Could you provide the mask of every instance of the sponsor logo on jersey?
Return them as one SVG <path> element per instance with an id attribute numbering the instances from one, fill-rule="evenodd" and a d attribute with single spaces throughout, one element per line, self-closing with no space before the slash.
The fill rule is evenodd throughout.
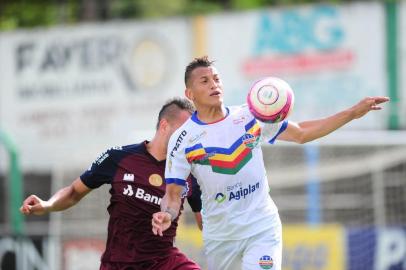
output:
<path id="1" fill-rule="evenodd" d="M 196 135 L 189 139 L 189 143 L 193 143 L 199 140 L 205 136 L 207 135 L 207 131 L 205 131 L 201 132 L 202 133 Z"/>
<path id="2" fill-rule="evenodd" d="M 129 181 L 133 182 L 134 180 L 134 174 L 129 173 L 125 173 L 123 177 L 123 181 Z"/>
<path id="3" fill-rule="evenodd" d="M 239 124 L 245 121 L 246 120 L 246 116 L 240 116 L 240 117 L 233 120 L 233 124 Z"/>
<path id="4" fill-rule="evenodd" d="M 174 157 L 174 154 L 173 153 L 178 150 L 178 149 L 182 142 L 184 138 L 187 134 L 187 131 L 185 130 L 183 130 L 180 134 L 176 141 L 175 145 L 170 154 L 170 156 Z"/>
<path id="5" fill-rule="evenodd" d="M 262 256 L 259 260 L 259 265 L 261 268 L 262 269 L 270 269 L 272 268 L 274 263 L 272 258 L 268 255 L 266 255 Z"/>
<path id="6" fill-rule="evenodd" d="M 134 193 L 132 186 L 131 185 L 127 185 L 127 188 L 124 188 L 123 193 L 123 195 L 132 196 L 133 196 L 144 201 L 156 204 L 156 205 L 160 205 L 162 198 L 158 197 L 159 196 L 152 195 L 146 192 L 144 189 L 140 188 L 136 188 Z"/>
<path id="7" fill-rule="evenodd" d="M 232 191 L 236 189 L 238 189 L 242 187 L 243 186 L 242 182 L 237 182 L 237 183 L 230 186 L 226 186 L 228 187 L 226 188 L 227 192 Z"/>
<path id="8" fill-rule="evenodd" d="M 234 191 L 230 191 L 229 196 L 229 201 L 234 200 L 240 200 L 241 198 L 244 199 L 249 195 L 259 189 L 259 182 L 257 182 L 257 183 L 253 185 L 249 184 L 248 187 L 243 188 L 241 187 L 238 189 Z"/>
<path id="9" fill-rule="evenodd" d="M 124 188 L 123 194 L 128 196 L 132 196 L 134 193 L 131 185 L 127 185 L 127 188 Z"/>
<path id="10" fill-rule="evenodd" d="M 156 186 L 158 187 L 162 185 L 163 184 L 163 180 L 161 176 L 157 174 L 151 174 L 149 177 L 149 182 L 152 186 Z"/>
<path id="11" fill-rule="evenodd" d="M 252 193 L 259 189 L 259 182 L 256 183 L 252 185 L 250 183 L 247 187 L 243 187 L 241 182 L 238 183 L 228 187 L 227 188 L 228 195 L 226 195 L 222 193 L 217 193 L 215 197 L 215 201 L 219 203 L 220 203 L 224 202 L 228 197 L 228 201 L 244 199 Z"/>
<path id="12" fill-rule="evenodd" d="M 219 203 L 221 203 L 225 201 L 226 197 L 227 196 L 222 193 L 217 193 L 215 197 L 215 201 Z"/>

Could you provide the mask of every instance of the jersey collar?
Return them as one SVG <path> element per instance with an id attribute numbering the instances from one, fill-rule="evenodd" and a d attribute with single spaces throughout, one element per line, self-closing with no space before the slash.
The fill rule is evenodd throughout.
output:
<path id="1" fill-rule="evenodd" d="M 207 123 L 203 122 L 202 121 L 198 119 L 197 115 L 197 111 L 195 111 L 192 115 L 191 120 L 200 125 L 208 125 L 213 124 L 219 122 L 223 120 L 227 117 L 228 117 L 229 113 L 229 109 L 228 107 L 224 108 L 226 109 L 226 113 L 225 117 L 222 118 L 216 121 Z"/>

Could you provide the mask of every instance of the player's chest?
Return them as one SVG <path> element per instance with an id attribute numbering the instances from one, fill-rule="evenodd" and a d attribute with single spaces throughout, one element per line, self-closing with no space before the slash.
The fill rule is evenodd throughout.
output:
<path id="1" fill-rule="evenodd" d="M 227 121 L 223 123 L 215 125 L 200 126 L 196 128 L 191 129 L 188 137 L 186 143 L 188 147 L 192 147 L 198 144 L 207 147 L 211 146 L 218 147 L 225 147 L 230 146 L 238 141 L 244 140 L 247 137 L 254 136 L 258 136 L 260 133 L 260 128 L 255 119 L 249 121 L 245 118 L 239 118 L 235 119 L 227 119 Z"/>
<path id="2" fill-rule="evenodd" d="M 165 190 L 164 178 L 165 164 L 164 162 L 154 162 L 147 158 L 130 158 L 121 162 L 120 163 L 114 177 L 113 183 L 124 186 L 128 185 L 132 186 L 158 190 L 164 192 Z"/>
<path id="3" fill-rule="evenodd" d="M 245 162 L 250 158 L 250 154 L 253 149 L 258 146 L 260 135 L 260 128 L 256 121 L 246 121 L 246 119 L 239 119 L 228 121 L 227 125 L 219 126 L 215 127 L 211 126 L 201 128 L 199 132 L 196 132 L 190 136 L 188 140 L 189 146 L 185 150 L 185 154 L 188 162 L 201 165 L 209 165 L 217 171 L 232 174 L 238 171 Z"/>

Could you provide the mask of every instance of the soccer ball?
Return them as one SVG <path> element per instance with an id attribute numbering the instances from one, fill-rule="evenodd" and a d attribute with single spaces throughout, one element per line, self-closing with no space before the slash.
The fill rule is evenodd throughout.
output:
<path id="1" fill-rule="evenodd" d="M 247 103 L 250 111 L 256 119 L 266 123 L 276 123 L 285 120 L 293 109 L 294 101 L 294 93 L 288 83 L 281 79 L 274 77 L 266 77 L 256 82 L 249 91 L 247 97 Z"/>

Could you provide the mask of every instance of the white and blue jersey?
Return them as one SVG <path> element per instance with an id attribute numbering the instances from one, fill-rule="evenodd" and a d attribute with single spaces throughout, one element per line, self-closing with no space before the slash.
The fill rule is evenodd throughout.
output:
<path id="1" fill-rule="evenodd" d="M 277 214 L 277 208 L 269 195 L 269 188 L 260 143 L 265 142 L 273 143 L 278 135 L 284 131 L 288 125 L 287 121 L 275 124 L 265 124 L 256 120 L 249 111 L 246 105 L 227 107 L 227 116 L 220 121 L 210 124 L 202 123 L 197 117 L 196 113 L 187 121 L 172 135 L 168 147 L 167 165 L 165 172 L 166 184 L 173 183 L 183 185 L 190 172 L 196 177 L 202 192 L 202 199 L 203 235 L 205 239 L 228 240 L 238 240 L 247 238 L 272 227 L 272 215 Z"/>

